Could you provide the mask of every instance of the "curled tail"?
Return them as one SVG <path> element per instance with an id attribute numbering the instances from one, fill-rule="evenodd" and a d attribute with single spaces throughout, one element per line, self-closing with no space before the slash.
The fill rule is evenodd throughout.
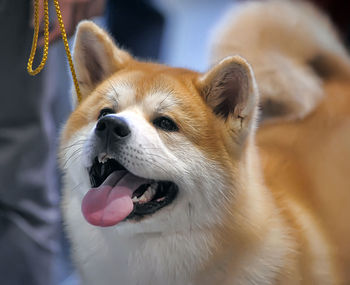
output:
<path id="1" fill-rule="evenodd" d="M 226 56 L 234 54 L 238 54 L 246 58 L 252 65 L 259 86 L 261 97 L 262 116 L 263 120 L 290 119 L 303 118 L 315 108 L 324 95 L 323 82 L 332 78 L 345 78 L 350 79 L 350 59 L 331 22 L 325 15 L 309 3 L 303 1 L 273 0 L 266 1 L 253 1 L 240 4 L 229 11 L 214 30 L 211 45 L 211 63 L 216 62 Z"/>

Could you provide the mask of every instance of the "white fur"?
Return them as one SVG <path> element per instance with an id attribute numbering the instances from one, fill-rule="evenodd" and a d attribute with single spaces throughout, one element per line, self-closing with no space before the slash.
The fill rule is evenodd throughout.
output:
<path id="1" fill-rule="evenodd" d="M 210 160 L 180 133 L 175 132 L 166 134 L 172 141 L 171 146 L 164 143 L 161 132 L 143 117 L 143 108 L 158 108 L 160 103 L 167 105 L 166 100 L 174 101 L 170 96 L 160 96 L 160 100 L 150 94 L 143 103 L 130 107 L 112 116 L 124 117 L 133 133 L 127 144 L 122 147 L 119 160 L 127 169 L 138 176 L 160 180 L 171 180 L 179 186 L 179 193 L 174 202 L 153 215 L 139 222 L 123 222 L 111 228 L 100 228 L 89 225 L 82 216 L 80 208 L 83 195 L 91 188 L 86 168 L 92 164 L 91 152 L 94 142 L 94 129 L 96 124 L 92 123 L 78 131 L 62 148 L 64 153 L 63 164 L 66 173 L 63 206 L 68 232 L 73 243 L 74 258 L 82 273 L 84 284 L 143 284 L 190 284 L 194 274 L 208 257 L 213 239 L 209 231 L 202 232 L 212 225 L 220 223 L 220 210 L 224 202 L 227 182 L 224 172 L 216 162 Z M 118 104 L 126 106 L 123 97 L 130 103 L 132 91 L 127 89 L 129 96 L 119 95 Z M 125 88 L 118 88 L 118 93 L 126 92 Z"/>

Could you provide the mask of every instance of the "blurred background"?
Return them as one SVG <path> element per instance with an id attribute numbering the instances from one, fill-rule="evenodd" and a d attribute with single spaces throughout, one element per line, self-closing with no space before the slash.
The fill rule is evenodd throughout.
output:
<path id="1" fill-rule="evenodd" d="M 40 75 L 33 77 L 28 75 L 25 68 L 29 56 L 33 32 L 32 3 L 28 0 L 0 0 L 0 28 L 3 36 L 0 48 L 1 63 L 0 146 L 0 245 L 0 268 L 1 284 L 8 285 L 24 284 L 33 285 L 49 284 L 72 285 L 79 285 L 79 277 L 69 260 L 69 246 L 64 236 L 59 208 L 61 175 L 58 170 L 56 156 L 60 128 L 72 110 L 70 91 L 72 87 L 70 74 L 63 45 L 61 41 L 53 7 L 50 7 L 51 20 L 50 25 L 51 31 L 49 55 L 46 67 Z M 68 35 L 73 36 L 76 24 L 83 19 L 91 19 L 109 31 L 121 47 L 125 48 L 140 59 L 149 59 L 171 65 L 203 71 L 208 67 L 208 46 L 212 28 L 229 8 L 238 4 L 233 0 L 131 0 L 126 1 L 110 0 L 60 0 L 60 5 Z M 349 44 L 350 32 L 349 2 L 334 0 L 314 0 L 315 3 L 327 12 L 336 24 L 344 40 Z M 40 36 L 39 44 L 43 45 L 43 40 Z M 39 50 L 38 63 L 42 57 Z M 42 9 L 39 15 L 42 24 Z"/>

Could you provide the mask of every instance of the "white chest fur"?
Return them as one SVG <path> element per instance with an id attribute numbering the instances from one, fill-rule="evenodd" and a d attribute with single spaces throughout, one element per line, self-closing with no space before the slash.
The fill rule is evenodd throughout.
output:
<path id="1" fill-rule="evenodd" d="M 208 246 L 211 238 L 203 233 L 185 232 L 164 235 L 160 233 L 135 234 L 124 224 L 109 228 L 100 228 L 89 225 L 82 216 L 80 209 L 80 201 L 79 194 L 71 191 L 65 191 L 63 204 L 68 233 L 72 244 L 74 259 L 80 271 L 84 285 L 149 285 L 178 285 L 190 285 L 202 262 L 208 258 Z"/>

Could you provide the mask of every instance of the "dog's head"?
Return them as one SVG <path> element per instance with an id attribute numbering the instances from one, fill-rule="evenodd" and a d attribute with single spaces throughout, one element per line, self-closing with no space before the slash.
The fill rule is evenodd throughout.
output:
<path id="1" fill-rule="evenodd" d="M 185 224 L 192 228 L 218 223 L 222 212 L 234 198 L 240 183 L 240 167 L 245 159 L 244 154 L 254 131 L 257 101 L 257 93 L 251 68 L 244 59 L 237 56 L 228 57 L 204 74 L 158 64 L 138 61 L 125 51 L 118 48 L 104 31 L 91 22 L 83 22 L 78 27 L 74 50 L 74 60 L 83 100 L 71 115 L 63 131 L 61 141 L 61 164 L 66 174 L 67 190 L 76 192 L 82 202 L 82 213 L 89 223 L 99 226 L 131 227 L 135 231 L 182 231 Z"/>

